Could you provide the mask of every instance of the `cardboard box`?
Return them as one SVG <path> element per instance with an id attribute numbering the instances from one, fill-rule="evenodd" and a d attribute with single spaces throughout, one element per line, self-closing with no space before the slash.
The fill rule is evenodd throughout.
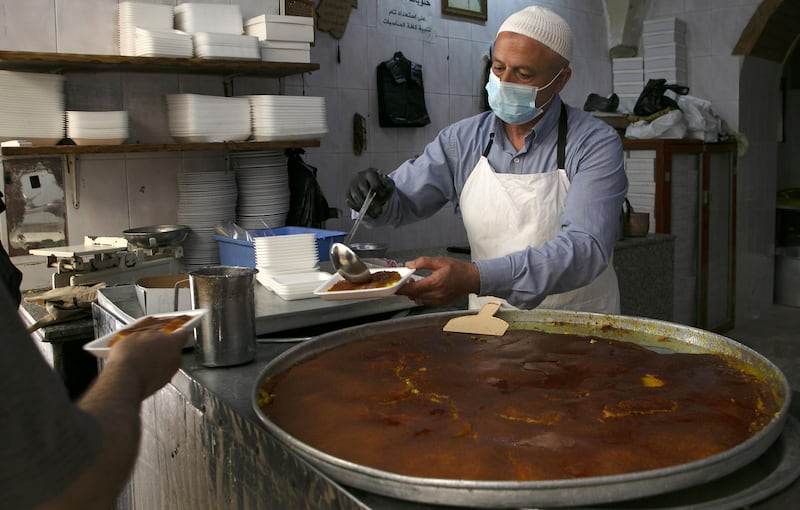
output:
<path id="1" fill-rule="evenodd" d="M 135 287 L 137 298 L 142 309 L 146 314 L 150 314 L 177 311 L 192 310 L 189 283 L 189 277 L 186 273 L 176 275 L 167 275 L 141 278 L 135 281 Z M 179 282 L 183 282 L 178 292 L 178 309 L 174 309 L 175 285 Z"/>

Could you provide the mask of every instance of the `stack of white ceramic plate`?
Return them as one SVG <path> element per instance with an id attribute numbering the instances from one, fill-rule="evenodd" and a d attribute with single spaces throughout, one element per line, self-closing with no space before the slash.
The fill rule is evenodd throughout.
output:
<path id="1" fill-rule="evenodd" d="M 315 271 L 319 262 L 316 234 L 312 233 L 297 234 L 259 236 L 254 239 L 255 251 L 255 261 L 259 271 L 269 276 L 280 274 Z"/>
<path id="2" fill-rule="evenodd" d="M 197 32 L 193 34 L 194 54 L 200 58 L 217 58 L 251 60 L 260 60 L 261 56 L 261 52 L 258 38 L 254 36 L 205 32 Z"/>
<path id="3" fill-rule="evenodd" d="M 219 263 L 219 250 L 217 241 L 213 239 L 214 227 L 218 224 L 228 221 L 234 222 L 235 216 L 237 192 L 235 173 L 228 171 L 199 171 L 182 173 L 178 178 L 179 199 L 177 217 L 179 223 L 189 227 L 189 232 L 183 244 L 184 256 L 183 261 L 188 270 Z"/>
<path id="4" fill-rule="evenodd" d="M 13 140 L 26 140 L 35 145 L 52 145 L 64 138 L 64 94 L 63 89 L 64 79 L 62 75 L 38 73 L 26 73 L 10 71 L 0 71 L 0 141 Z"/>
<path id="5" fill-rule="evenodd" d="M 175 28 L 189 33 L 206 32 L 213 32 L 225 34 L 243 34 L 243 18 L 240 6 L 233 4 L 229 5 L 221 4 L 185 2 L 174 7 L 174 18 Z"/>
<path id="6" fill-rule="evenodd" d="M 193 56 L 193 40 L 192 35 L 187 33 L 176 30 L 155 30 L 136 27 L 135 52 L 136 56 L 184 58 L 189 58 Z"/>
<path id="7" fill-rule="evenodd" d="M 73 140 L 77 145 L 114 145 L 123 143 L 129 137 L 128 116 L 128 111 L 103 111 L 99 112 L 79 111 L 66 111 L 66 118 L 67 136 Z"/>
<path id="8" fill-rule="evenodd" d="M 212 96 L 193 94 L 168 94 L 166 97 L 170 135 L 179 143 L 195 143 L 237 141 L 244 141 L 248 139 L 251 133 L 249 103 L 245 98 Z"/>
<path id="9" fill-rule="evenodd" d="M 173 7 L 169 5 L 134 2 L 120 2 L 118 12 L 119 47 L 120 55 L 137 56 L 137 27 L 153 30 L 169 31 L 173 29 Z"/>
<path id="10" fill-rule="evenodd" d="M 317 297 L 313 293 L 321 284 L 327 281 L 331 278 L 331 274 L 323 271 L 313 271 L 267 275 L 263 271 L 259 271 L 256 276 L 257 280 L 264 286 L 285 300 L 291 300 L 311 298 Z"/>
<path id="11" fill-rule="evenodd" d="M 244 96 L 250 101 L 253 139 L 257 141 L 275 141 L 319 138 L 328 132 L 324 97 L 308 96 L 259 95 Z"/>
<path id="12" fill-rule="evenodd" d="M 236 171 L 238 188 L 237 224 L 248 230 L 284 227 L 290 204 L 290 195 L 287 164 L 287 158 L 282 151 L 254 151 L 233 153 L 230 154 L 231 167 Z"/>

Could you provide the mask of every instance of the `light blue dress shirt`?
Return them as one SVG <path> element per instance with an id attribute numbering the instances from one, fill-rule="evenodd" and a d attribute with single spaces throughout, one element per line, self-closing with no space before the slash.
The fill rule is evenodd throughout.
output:
<path id="1" fill-rule="evenodd" d="M 497 296 L 520 308 L 533 309 L 548 295 L 576 289 L 589 283 L 602 272 L 610 262 L 619 230 L 619 218 L 628 183 L 624 169 L 621 139 L 614 129 L 587 112 L 567 106 L 568 120 L 565 170 L 570 181 L 560 232 L 546 243 L 498 258 L 474 261 L 479 268 L 481 282 L 480 295 Z M 430 217 L 449 202 L 458 206 L 460 193 L 494 132 L 494 141 L 487 159 L 496 173 L 526 174 L 557 171 L 558 121 L 562 99 L 556 97 L 550 107 L 527 137 L 523 148 L 517 152 L 502 130 L 502 122 L 490 111 L 463 120 L 444 128 L 419 157 L 407 161 L 390 174 L 396 185 L 396 191 L 377 220 L 365 219 L 369 225 L 403 225 Z"/>

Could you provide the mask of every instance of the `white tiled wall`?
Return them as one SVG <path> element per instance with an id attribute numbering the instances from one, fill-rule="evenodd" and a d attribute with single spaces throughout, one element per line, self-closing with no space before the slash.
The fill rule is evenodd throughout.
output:
<path id="1" fill-rule="evenodd" d="M 611 94 L 611 67 L 607 52 L 606 22 L 603 2 L 579 0 L 506 0 L 489 2 L 489 18 L 486 23 L 439 17 L 439 0 L 431 0 L 436 14 L 432 41 L 385 35 L 377 30 L 377 0 L 361 0 L 351 14 L 341 41 L 319 31 L 311 60 L 322 65 L 319 71 L 282 80 L 238 78 L 234 81 L 235 94 L 279 92 L 326 96 L 331 131 L 317 148 L 307 149 L 306 160 L 319 168 L 319 180 L 331 205 L 345 211 L 344 197 L 348 181 L 358 171 L 371 165 L 389 171 L 405 159 L 420 153 L 442 126 L 479 111 L 481 60 L 504 17 L 533 3 L 552 7 L 571 23 L 575 36 L 572 80 L 561 94 L 567 102 L 580 107 L 589 93 Z M 220 155 L 170 154 L 103 157 L 81 156 L 80 210 L 69 210 L 68 227 L 73 238 L 92 233 L 111 234 L 137 225 L 175 222 L 175 203 L 169 200 L 176 176 L 188 164 L 223 164 Z M 690 94 L 711 100 L 715 111 L 735 129 L 748 130 L 764 121 L 757 107 L 749 112 L 753 119 L 740 119 L 739 98 L 760 102 L 760 97 L 739 89 L 742 60 L 730 52 L 760 1 L 756 0 L 652 0 L 647 17 L 677 16 L 686 21 Z M 0 0 L 0 50 L 116 53 L 115 31 L 117 0 Z M 141 73 L 87 73 L 70 76 L 67 84 L 69 108 L 123 108 L 130 111 L 132 140 L 143 142 L 169 142 L 162 95 L 171 91 L 222 94 L 222 81 L 218 77 Z M 760 204 L 774 189 L 774 180 L 763 177 L 775 172 L 764 168 L 761 150 L 769 152 L 772 145 L 755 142 L 739 164 L 738 298 L 765 301 L 767 292 L 757 283 L 764 280 L 768 247 L 748 230 L 768 232 L 769 208 Z M 398 50 L 422 64 L 431 125 L 418 129 L 379 128 L 375 84 L 375 66 Z M 431 221 L 395 231 L 375 231 L 370 234 L 376 241 L 389 241 L 393 249 L 460 243 L 466 239 L 460 223 L 451 210 L 445 210 Z M 352 154 L 352 115 L 357 112 L 367 117 L 367 150 L 359 156 Z M 220 3 L 239 3 L 245 17 L 256 16 L 277 0 L 215 0 Z M 347 230 L 351 223 L 349 217 L 328 222 L 328 228 Z M 174 4 L 176 0 L 150 0 L 156 3 Z M 738 311 L 748 308 L 737 302 Z"/>

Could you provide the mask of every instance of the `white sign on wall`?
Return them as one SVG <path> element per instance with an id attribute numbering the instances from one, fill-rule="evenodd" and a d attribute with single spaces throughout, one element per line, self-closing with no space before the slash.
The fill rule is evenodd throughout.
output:
<path id="1" fill-rule="evenodd" d="M 433 40 L 433 27 L 435 10 L 432 4 L 434 0 L 378 0 L 377 27 L 378 31 L 395 35 L 429 40 Z"/>

